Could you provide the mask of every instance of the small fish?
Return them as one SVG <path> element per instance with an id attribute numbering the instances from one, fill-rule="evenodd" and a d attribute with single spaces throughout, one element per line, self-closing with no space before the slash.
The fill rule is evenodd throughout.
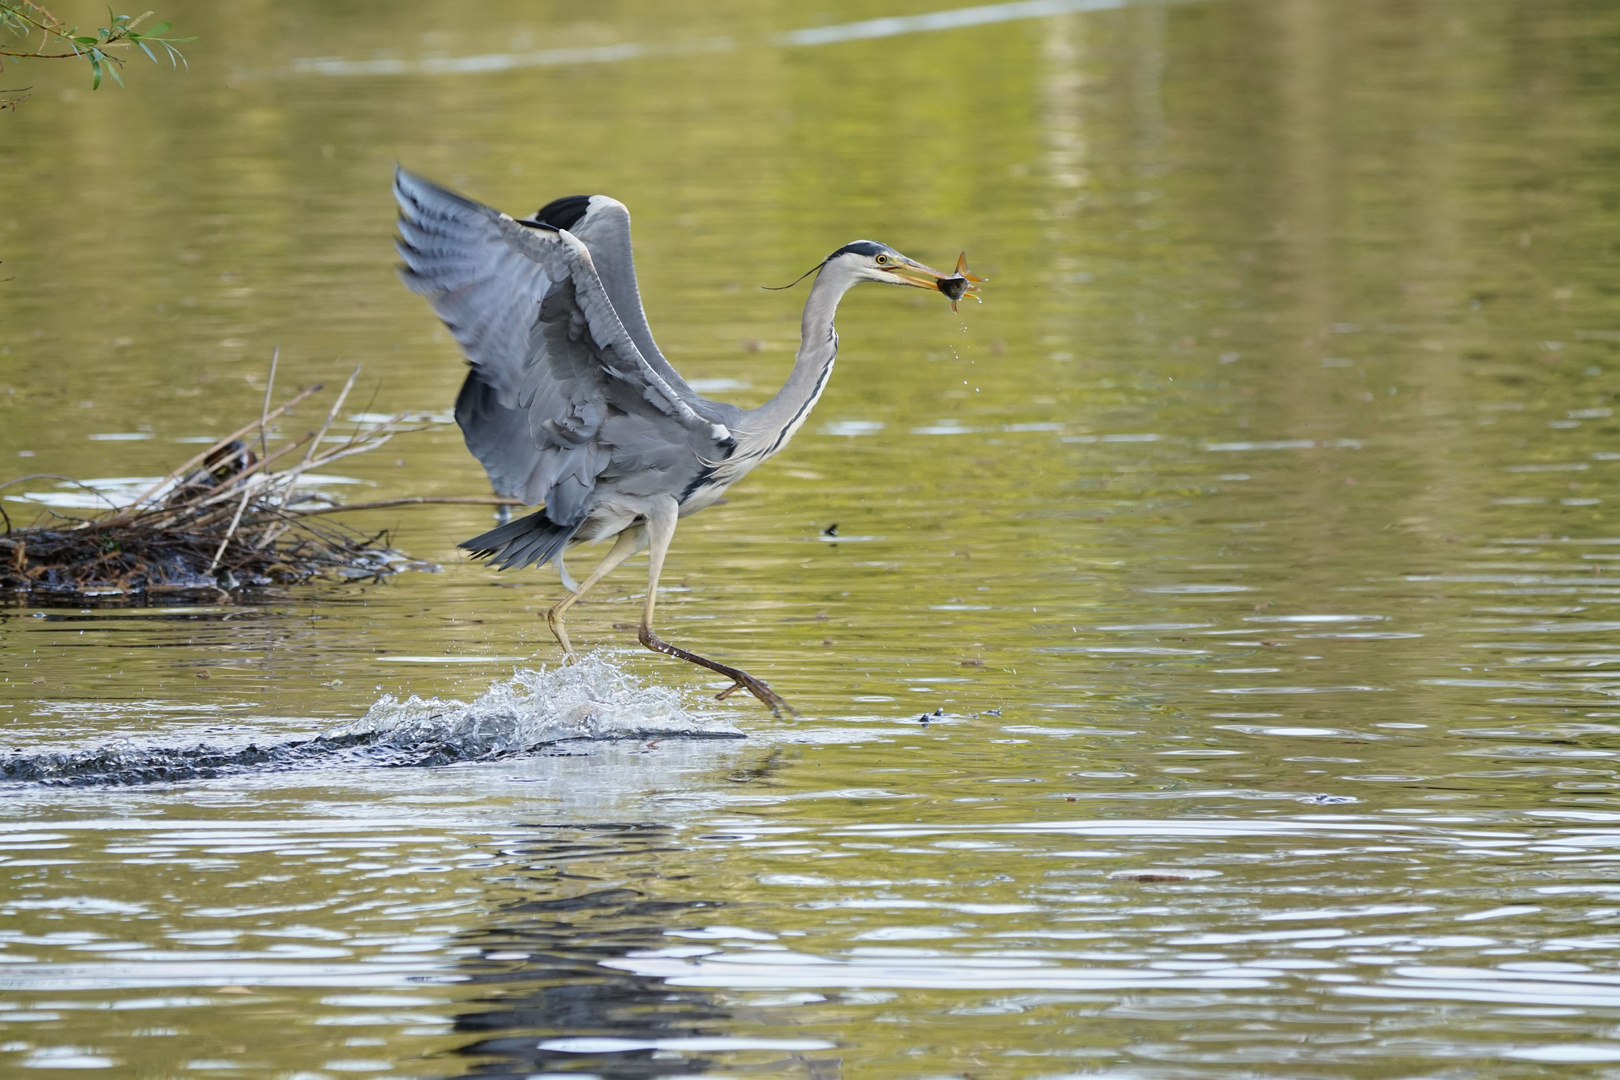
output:
<path id="1" fill-rule="evenodd" d="M 987 280 L 977 276 L 967 270 L 965 252 L 961 252 L 953 275 L 938 280 L 937 289 L 950 300 L 953 312 L 958 311 L 957 302 L 968 295 L 982 303 L 982 299 L 977 294 L 977 285 L 983 283 Z"/>

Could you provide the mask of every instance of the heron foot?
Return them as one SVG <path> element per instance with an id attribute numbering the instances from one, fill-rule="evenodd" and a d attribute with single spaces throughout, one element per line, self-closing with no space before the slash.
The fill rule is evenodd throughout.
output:
<path id="1" fill-rule="evenodd" d="M 800 714 L 764 682 L 742 670 L 719 663 L 663 641 L 646 626 L 641 626 L 638 633 L 638 639 L 645 647 L 698 665 L 726 676 L 734 681 L 734 685 L 716 695 L 717 700 L 723 700 L 740 689 L 745 689 L 770 709 L 774 716 L 781 718 L 784 710 L 797 718 Z"/>
<path id="2" fill-rule="evenodd" d="M 716 700 L 724 700 L 740 689 L 745 689 L 768 707 L 777 718 L 781 718 L 784 710 L 796 717 L 800 714 L 764 682 L 740 670 L 725 673 L 736 680 L 734 684 L 716 695 Z"/>
<path id="3" fill-rule="evenodd" d="M 562 615 L 562 604 L 558 604 L 547 611 L 545 615 L 548 627 L 564 652 L 565 660 L 571 662 L 574 657 L 574 652 L 570 640 L 564 627 Z"/>

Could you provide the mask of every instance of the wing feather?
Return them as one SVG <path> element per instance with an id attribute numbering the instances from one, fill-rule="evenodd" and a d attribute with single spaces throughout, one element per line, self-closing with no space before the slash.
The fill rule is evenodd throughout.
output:
<path id="1" fill-rule="evenodd" d="M 399 251 L 406 262 L 400 273 L 408 286 L 427 297 L 475 367 L 458 401 L 457 418 L 497 490 L 545 507 L 544 516 L 559 526 L 577 528 L 589 513 L 604 476 L 630 494 L 647 487 L 677 492 L 709 462 L 725 458 L 734 443 L 725 422 L 736 409 L 697 397 L 656 349 L 642 314 L 632 268 L 625 273 L 613 248 L 613 214 L 595 225 L 618 272 L 613 287 L 632 303 L 634 335 L 619 312 L 588 245 L 572 233 L 540 222 L 521 222 L 398 169 L 394 188 L 401 210 Z M 628 257 L 628 213 L 622 236 Z"/>
<path id="2" fill-rule="evenodd" d="M 707 432 L 719 425 L 703 416 L 648 362 L 625 326 L 607 292 L 588 247 L 572 233 L 544 225 L 519 222 L 502 213 L 496 222 L 511 246 L 529 256 L 549 276 L 554 275 L 559 284 L 566 278 L 572 285 L 569 337 L 588 340 L 605 373 L 638 389 L 642 398 L 665 415 L 697 430 Z M 554 338 L 540 327 L 548 326 L 547 305 L 542 303 L 539 323 L 531 337 L 531 368 L 537 352 L 535 337 L 548 343 Z M 556 321 L 569 298 L 553 290 L 560 300 L 551 319 Z"/>
<path id="3" fill-rule="evenodd" d="M 401 210 L 396 248 L 404 261 L 400 274 L 408 288 L 427 297 L 470 361 L 506 407 L 515 405 L 534 312 L 553 283 L 542 267 L 511 247 L 492 224 L 497 212 L 399 169 L 396 173 L 394 191 Z"/>
<path id="4" fill-rule="evenodd" d="M 637 281 L 630 231 L 630 215 L 627 207 L 612 198 L 598 195 L 590 198 L 588 210 L 577 223 L 565 225 L 590 250 L 599 276 L 625 328 L 648 363 L 672 388 L 698 412 L 720 418 L 726 407 L 720 403 L 709 402 L 690 388 L 658 348 L 647 320 Z"/>

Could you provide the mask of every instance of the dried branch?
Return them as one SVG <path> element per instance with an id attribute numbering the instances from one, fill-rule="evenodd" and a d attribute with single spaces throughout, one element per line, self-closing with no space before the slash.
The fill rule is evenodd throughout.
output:
<path id="1" fill-rule="evenodd" d="M 259 418 L 174 469 L 128 506 L 51 526 L 13 530 L 0 538 L 0 593 L 71 597 L 76 601 L 112 592 L 124 596 L 160 591 L 170 598 L 189 591 L 210 602 L 244 587 L 328 578 L 377 580 L 395 572 L 406 559 L 386 544 L 386 534 L 367 535 L 325 519 L 343 511 L 425 504 L 519 505 L 517 500 L 492 497 L 410 497 L 349 505 L 299 505 L 312 501 L 293 490 L 312 471 L 385 445 L 394 435 L 422 429 L 401 414 L 358 427 L 331 447 L 324 443 L 361 371 L 352 372 L 318 429 L 292 438 L 271 430 L 272 422 L 319 390 L 319 386 L 300 391 L 284 404 L 271 409 L 278 355 L 274 355 Z M 69 479 L 34 473 L 27 479 Z M 297 462 L 291 469 L 277 467 L 288 458 Z"/>
<path id="2" fill-rule="evenodd" d="M 277 419 L 304 400 L 323 389 L 323 384 L 317 384 L 302 391 L 293 398 L 253 423 L 248 424 L 220 440 L 170 472 L 149 489 L 141 494 L 116 520 L 123 520 L 142 509 L 147 501 L 165 490 L 166 486 L 174 484 L 204 462 L 225 449 L 238 440 L 262 427 L 268 421 Z"/>

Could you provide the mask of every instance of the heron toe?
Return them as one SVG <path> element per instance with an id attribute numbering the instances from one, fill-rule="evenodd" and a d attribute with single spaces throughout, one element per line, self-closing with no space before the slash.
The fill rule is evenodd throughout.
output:
<path id="1" fill-rule="evenodd" d="M 740 689 L 745 689 L 768 707 L 777 718 L 781 718 L 784 710 L 795 717 L 800 716 L 799 712 L 762 681 L 737 669 L 732 677 L 736 680 L 733 685 L 716 695 L 716 700 L 724 700 Z"/>

